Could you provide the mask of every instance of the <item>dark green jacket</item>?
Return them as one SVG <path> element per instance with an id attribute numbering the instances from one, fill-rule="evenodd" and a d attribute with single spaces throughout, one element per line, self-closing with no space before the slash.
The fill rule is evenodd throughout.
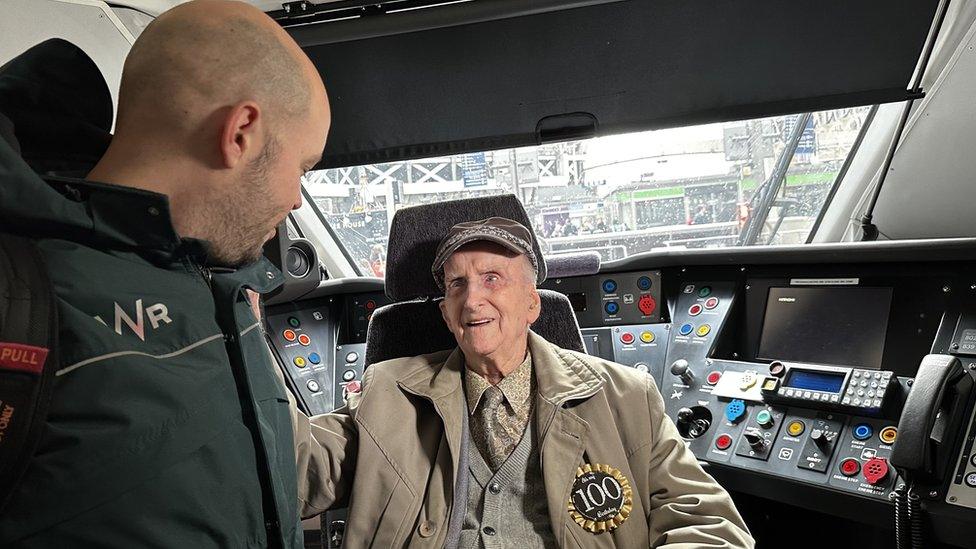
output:
<path id="1" fill-rule="evenodd" d="M 298 517 L 293 439 L 286 390 L 275 375 L 261 330 L 246 301 L 245 287 L 264 293 L 280 284 L 281 274 L 265 261 L 235 272 L 207 270 L 203 244 L 178 237 L 173 228 L 165 195 L 68 179 L 41 180 L 5 141 L 0 139 L 0 229 L 36 238 L 52 277 L 60 319 L 60 359 L 52 404 L 40 447 L 21 484 L 0 518 L 0 547 L 279 547 L 302 547 L 302 536 Z"/>

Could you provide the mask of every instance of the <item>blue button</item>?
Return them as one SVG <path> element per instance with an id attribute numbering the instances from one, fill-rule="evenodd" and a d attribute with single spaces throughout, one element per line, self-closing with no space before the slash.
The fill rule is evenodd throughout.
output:
<path id="1" fill-rule="evenodd" d="M 616 281 L 612 279 L 608 279 L 603 282 L 602 286 L 605 293 L 614 293 L 618 286 Z"/>
<path id="2" fill-rule="evenodd" d="M 869 424 L 862 423 L 855 426 L 853 430 L 853 437 L 857 440 L 863 441 L 869 439 L 873 434 L 873 429 Z"/>
<path id="3" fill-rule="evenodd" d="M 650 289 L 652 285 L 652 282 L 650 278 L 646 276 L 643 276 L 638 279 L 637 284 L 640 290 L 644 290 L 645 291 Z"/>
<path id="4" fill-rule="evenodd" d="M 746 410 L 746 406 L 743 400 L 739 399 L 734 399 L 726 405 L 725 414 L 726 419 L 730 422 L 735 423 L 741 419 L 744 415 Z"/>
<path id="5" fill-rule="evenodd" d="M 619 310 L 619 306 L 617 302 L 613 301 L 606 303 L 605 308 L 606 312 L 611 315 L 616 315 Z"/>
<path id="6" fill-rule="evenodd" d="M 321 362 L 321 358 L 319 354 L 314 352 L 308 355 L 308 357 L 309 362 L 313 364 L 318 364 Z"/>
<path id="7" fill-rule="evenodd" d="M 679 333 L 682 335 L 688 335 L 693 331 L 694 327 L 691 323 L 684 323 L 679 329 Z"/>

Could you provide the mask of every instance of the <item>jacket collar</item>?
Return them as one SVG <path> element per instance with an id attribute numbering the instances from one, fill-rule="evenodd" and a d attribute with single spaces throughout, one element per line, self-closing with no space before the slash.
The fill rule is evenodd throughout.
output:
<path id="1" fill-rule="evenodd" d="M 597 392 L 602 386 L 604 382 L 593 369 L 573 354 L 552 344 L 530 330 L 528 334 L 528 347 L 532 358 L 538 393 L 543 398 L 557 404 L 572 400 L 587 398 Z M 398 384 L 410 392 L 437 402 L 461 389 L 461 378 L 464 366 L 463 355 L 460 348 L 455 348 L 443 363 L 409 373 L 398 380 Z"/>

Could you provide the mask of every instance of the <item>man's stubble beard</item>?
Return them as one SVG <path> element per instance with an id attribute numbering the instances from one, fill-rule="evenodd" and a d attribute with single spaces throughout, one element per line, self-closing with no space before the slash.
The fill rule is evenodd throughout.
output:
<path id="1" fill-rule="evenodd" d="M 225 196 L 216 196 L 203 208 L 207 226 L 205 233 L 209 235 L 209 264 L 237 269 L 256 261 L 262 256 L 265 239 L 280 214 L 268 200 L 270 186 L 269 173 L 278 155 L 278 142 L 272 138 L 256 159 L 250 162 L 244 175 L 238 185 L 228 190 Z"/>

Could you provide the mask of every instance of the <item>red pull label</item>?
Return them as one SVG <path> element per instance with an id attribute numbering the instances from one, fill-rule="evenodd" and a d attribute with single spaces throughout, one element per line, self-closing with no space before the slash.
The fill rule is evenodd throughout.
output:
<path id="1" fill-rule="evenodd" d="M 13 343 L 0 342 L 0 368 L 9 370 L 22 371 L 38 375 L 42 374 L 41 373 L 49 351 L 45 348 Z"/>

